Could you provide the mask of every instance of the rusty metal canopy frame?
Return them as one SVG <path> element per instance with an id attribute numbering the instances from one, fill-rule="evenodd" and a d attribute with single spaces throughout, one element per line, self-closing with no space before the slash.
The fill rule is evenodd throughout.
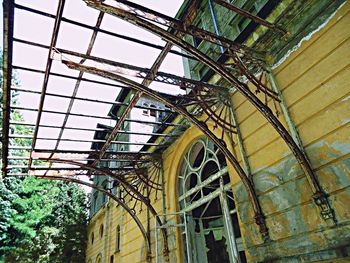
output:
<path id="1" fill-rule="evenodd" d="M 182 12 L 175 18 L 125 0 L 109 1 L 85 0 L 86 8 L 95 12 L 95 24 L 84 23 L 65 17 L 66 0 L 59 0 L 55 14 L 8 0 L 4 0 L 3 97 L 2 171 L 5 176 L 22 176 L 31 175 L 47 179 L 68 181 L 91 187 L 106 194 L 119 203 L 134 219 L 144 236 L 149 258 L 151 257 L 151 245 L 148 232 L 137 217 L 136 203 L 140 202 L 160 221 L 156 211 L 151 204 L 150 193 L 163 190 L 161 180 L 162 172 L 160 152 L 181 134 L 182 124 L 173 121 L 179 116 L 196 126 L 215 143 L 235 169 L 247 191 L 254 210 L 256 223 L 264 240 L 270 239 L 264 216 L 250 175 L 241 166 L 225 141 L 230 141 L 234 145 L 237 132 L 231 99 L 232 88 L 240 92 L 267 120 L 285 141 L 303 169 L 312 187 L 314 199 L 324 217 L 336 220 L 326 194 L 321 187 L 306 155 L 279 120 L 277 104 L 281 102 L 280 94 L 269 87 L 266 72 L 265 53 L 192 25 L 201 1 L 188 1 Z M 97 39 L 100 34 L 155 50 L 161 50 L 149 68 L 126 63 L 93 54 Z M 198 61 L 204 64 L 231 86 L 231 89 L 200 80 L 187 78 L 160 70 L 163 63 L 169 55 Z M 49 43 L 28 39 L 13 34 L 17 12 L 52 20 L 54 24 Z M 155 35 L 164 43 L 160 45 L 121 34 L 105 29 L 103 25 L 106 14 L 122 19 Z M 47 54 L 45 67 L 39 68 L 13 63 L 14 44 L 43 50 Z M 75 26 L 80 30 L 89 32 L 90 37 L 85 52 L 58 46 L 63 26 Z M 220 63 L 182 39 L 187 35 L 223 48 L 227 63 Z M 242 9 L 220 0 L 214 0 L 215 3 L 268 28 L 286 34 L 284 29 Z M 29 87 L 16 87 L 11 85 L 13 70 L 42 77 L 41 90 Z M 104 189 L 82 180 L 83 176 L 108 176 L 109 180 L 119 184 L 124 193 L 120 198 L 113 196 L 111 189 Z M 74 106 L 77 102 L 113 108 L 117 107 L 120 113 L 117 117 L 112 114 L 104 115 L 82 111 L 77 112 Z M 11 105 L 11 97 L 13 93 L 29 94 L 38 97 L 38 108 Z M 131 119 L 131 113 L 134 109 L 155 110 L 165 116 L 160 120 Z M 60 92 L 59 87 L 52 88 L 53 77 L 73 82 L 70 94 Z M 123 127 L 127 123 L 139 123 L 155 127 L 153 132 L 127 130 Z M 100 99 L 99 90 L 106 88 L 115 89 L 114 96 L 125 94 L 122 100 Z M 29 122 L 13 119 L 13 111 L 36 113 L 35 122 Z M 138 142 L 118 140 L 120 135 L 142 135 L 154 140 Z M 47 107 L 48 99 L 64 100 L 66 110 L 54 110 Z M 104 139 L 67 136 L 68 132 L 89 133 L 103 133 Z M 154 108 L 138 104 L 143 96 L 163 104 L 163 108 Z M 91 96 L 79 94 L 84 83 L 94 85 L 96 92 Z M 114 151 L 112 145 L 140 146 L 137 151 Z M 179 95 L 151 87 L 153 83 L 173 88 Z M 28 128 L 33 134 L 15 134 L 15 126 Z M 89 120 L 107 125 L 88 127 L 79 124 Z M 162 229 L 164 244 L 164 255 L 168 253 L 166 229 Z M 103 167 L 103 162 L 119 162 L 118 168 Z M 61 119 L 55 124 L 43 120 L 48 116 Z M 99 145 L 94 149 L 75 146 L 80 143 L 87 145 Z M 55 136 L 45 136 L 45 130 L 56 130 Z M 21 145 L 21 140 L 31 142 L 29 147 Z M 213 133 L 211 125 L 220 132 Z M 68 68 L 58 71 L 65 64 Z M 46 144 L 51 143 L 51 147 L 42 147 Z M 182 53 L 173 47 L 181 48 Z M 129 100 L 124 98 L 131 95 Z"/>

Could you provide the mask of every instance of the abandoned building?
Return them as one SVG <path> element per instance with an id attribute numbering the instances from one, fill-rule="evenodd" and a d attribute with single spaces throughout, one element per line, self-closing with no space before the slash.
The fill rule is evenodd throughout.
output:
<path id="1" fill-rule="evenodd" d="M 177 262 L 198 263 L 247 262 L 350 262 L 350 87 L 350 2 L 342 0 L 207 0 L 190 0 L 166 2 L 171 11 L 166 11 L 147 1 L 107 0 L 57 0 L 43 8 L 36 1 L 4 0 L 3 99 L 2 176 L 35 176 L 39 178 L 77 183 L 92 188 L 86 263 Z M 32 95 L 35 106 L 11 105 L 11 93 Z M 35 80 L 27 85 L 25 80 L 20 87 L 11 84 L 11 76 L 16 73 L 20 76 L 30 75 Z M 32 113 L 31 120 L 13 120 L 13 110 Z M 25 126 L 33 130 L 31 135 L 14 134 L 13 125 Z M 22 139 L 31 141 L 30 147 L 15 144 Z M 35 29 L 25 20 L 28 16 L 36 21 Z M 116 48 L 117 41 L 123 41 L 125 49 Z M 132 34 L 122 33 L 125 27 L 130 27 Z M 171 62 L 168 58 L 176 58 L 180 63 Z M 140 57 L 144 57 L 148 63 L 139 62 Z M 164 63 L 175 71 L 167 71 Z"/>

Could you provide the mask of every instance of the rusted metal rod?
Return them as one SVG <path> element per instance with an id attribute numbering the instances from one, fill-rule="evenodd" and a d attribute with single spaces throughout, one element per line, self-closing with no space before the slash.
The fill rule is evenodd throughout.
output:
<path id="1" fill-rule="evenodd" d="M 140 160 L 143 158 L 150 156 L 153 158 L 158 159 L 160 158 L 157 154 L 145 151 L 106 151 L 105 155 L 108 157 L 104 157 L 102 158 L 115 159 L 122 158 L 122 159 L 126 158 L 127 159 Z M 57 154 L 61 154 L 78 155 L 86 154 L 91 156 L 91 158 L 98 155 L 99 151 L 100 150 L 67 150 L 59 149 L 55 151 L 52 151 L 52 149 L 46 149 L 38 148 L 40 149 L 35 149 L 35 153 L 44 153 L 53 152 Z M 16 150 L 27 151 L 31 150 L 31 147 L 25 146 L 11 145 L 10 147 L 9 145 L 9 150 Z M 33 157 L 34 159 L 37 157 Z"/>
<path id="2" fill-rule="evenodd" d="M 10 150 L 24 150 L 29 151 L 31 150 L 31 146 L 25 146 L 15 145 L 11 145 L 7 148 Z"/>
<path id="3" fill-rule="evenodd" d="M 77 52 L 57 48 L 57 51 L 61 52 L 61 53 L 75 56 L 94 61 L 105 64 L 117 67 L 113 70 L 117 73 L 134 77 L 142 78 L 147 79 L 150 75 L 152 69 L 144 68 L 124 63 L 114 61 L 94 56 L 84 54 Z M 153 81 L 155 81 L 167 84 L 179 86 L 183 88 L 187 88 L 192 89 L 196 88 L 196 86 L 202 86 L 214 89 L 222 90 L 223 87 L 214 84 L 210 84 L 205 82 L 187 78 L 164 72 L 155 72 Z"/>
<path id="4" fill-rule="evenodd" d="M 73 142 L 92 143 L 104 143 L 107 141 L 105 140 L 96 140 L 98 139 L 90 140 L 75 139 L 65 138 L 53 138 L 41 137 L 37 137 L 37 140 L 56 141 L 58 140 L 64 142 Z M 111 141 L 111 144 L 115 144 L 132 145 L 138 145 L 157 146 L 166 146 L 163 144 L 152 143 L 144 142 L 140 142 L 120 141 L 113 141 L 115 140 Z M 29 138 L 28 137 L 16 136 L 11 136 L 10 134 L 10 138 L 16 138 L 29 140 L 27 139 L 33 139 L 33 137 Z"/>
<path id="5" fill-rule="evenodd" d="M 47 170 L 58 171 L 64 170 L 69 171 L 75 171 L 90 170 L 88 169 L 83 169 L 79 167 L 68 167 L 62 166 L 58 167 L 52 166 L 38 166 L 32 165 L 30 169 L 32 171 L 36 170 L 39 171 Z M 123 170 L 121 171 L 128 170 L 133 170 L 136 168 L 132 166 L 121 166 L 119 167 L 109 167 L 108 169 L 112 171 L 113 170 Z M 28 166 L 26 165 L 10 165 L 5 169 L 9 170 L 14 169 L 28 169 Z"/>
<path id="6" fill-rule="evenodd" d="M 123 156 L 135 156 L 135 158 L 138 158 L 143 155 L 153 155 L 153 153 L 145 151 L 106 151 L 106 154 L 113 156 L 115 155 L 117 157 L 118 155 Z M 72 149 L 74 150 L 67 150 L 59 149 L 53 152 L 60 154 L 88 154 L 97 155 L 99 152 L 99 150 L 89 150 L 91 151 L 83 150 L 78 150 Z M 34 150 L 37 153 L 46 153 L 51 150 L 49 149 L 45 149 L 39 148 Z"/>
<path id="7" fill-rule="evenodd" d="M 125 119 L 126 122 L 133 122 L 147 124 L 153 125 L 151 124 L 160 125 L 175 126 L 179 126 L 178 124 L 165 122 L 153 121 L 148 121 L 132 119 Z M 87 118 L 103 119 L 110 120 L 115 120 L 113 121 L 117 120 L 111 117 L 102 116 L 94 115 L 82 114 L 74 113 L 70 113 L 70 116 L 82 117 Z M 25 107 L 15 106 L 17 105 L 11 105 L 11 109 L 21 110 L 25 111 L 29 111 L 38 112 L 38 109 Z M 42 110 L 43 113 L 49 113 L 54 114 L 63 115 L 66 113 L 65 112 L 49 110 Z"/>
<path id="8" fill-rule="evenodd" d="M 89 102 L 106 104 L 111 105 L 126 106 L 129 104 L 116 101 L 112 102 L 113 101 L 104 101 L 95 99 L 91 99 L 82 97 L 76 97 L 78 96 L 73 97 L 71 96 L 47 92 L 46 94 L 47 96 L 51 96 L 61 98 L 73 99 L 78 100 Z M 158 112 L 173 112 L 169 109 L 161 109 L 152 107 L 142 106 L 137 106 L 136 104 L 135 108 L 141 109 L 154 110 Z M 27 93 L 38 94 L 38 95 L 42 93 L 39 91 L 23 89 L 24 88 L 12 88 L 12 91 L 22 92 Z"/>
<path id="9" fill-rule="evenodd" d="M 65 114 L 64 115 L 64 119 L 58 135 L 54 149 L 55 150 L 57 149 L 61 141 L 64 131 L 64 129 L 67 123 L 74 104 L 76 95 L 77 95 L 83 76 L 84 72 L 79 72 L 79 74 L 76 82 L 71 96 L 72 98 L 69 99 L 69 104 Z M 104 13 L 100 12 L 96 22 L 95 29 L 94 29 L 87 49 L 86 54 L 90 56 L 93 47 L 95 43 L 98 31 L 97 31 L 100 27 L 102 23 L 104 15 Z M 82 59 L 79 63 L 84 63 L 86 59 Z M 52 157 L 53 155 L 49 156 Z"/>
<path id="10" fill-rule="evenodd" d="M 79 173 L 75 172 L 77 173 L 73 176 L 76 178 L 83 176 L 85 176 L 90 177 L 91 175 L 96 176 L 101 176 L 105 177 L 107 175 L 99 173 L 88 174 L 87 171 L 88 170 L 80 170 Z M 20 172 L 22 173 L 15 172 L 17 173 L 8 173 L 8 176 L 16 176 L 20 177 L 27 176 L 33 176 L 40 177 L 45 176 L 41 173 L 37 174 L 33 173 L 28 173 Z M 72 176 L 72 171 L 68 171 L 65 173 L 59 173 L 59 176 Z M 126 174 L 124 173 L 116 173 L 119 171 L 114 171 L 116 170 L 112 171 L 115 176 L 123 176 Z M 128 174 L 132 174 L 131 171 L 133 170 L 126 170 L 130 173 Z M 54 175 L 45 175 L 48 176 L 56 176 Z M 111 180 L 114 181 L 116 180 Z M 86 173 L 83 173 L 84 172 Z"/>
<path id="11" fill-rule="evenodd" d="M 104 82 L 94 80 L 83 78 L 81 80 L 91 83 L 107 86 L 119 88 L 126 88 L 128 87 L 124 86 L 116 84 Z M 19 66 L 13 65 L 13 69 L 20 70 L 22 70 L 37 73 L 41 74 L 45 74 L 45 71 Z M 61 77 L 67 79 L 77 80 L 78 78 L 76 77 L 58 73 L 52 72 L 50 72 L 51 77 L 52 76 Z"/>
<path id="12" fill-rule="evenodd" d="M 151 136 L 170 137 L 177 137 L 180 135 L 178 134 L 174 134 L 156 133 L 152 133 L 140 132 L 130 131 L 120 130 L 117 132 L 122 134 L 139 135 Z M 86 131 L 91 132 L 95 132 L 99 131 L 106 132 L 110 132 L 111 128 L 107 129 L 99 128 L 92 129 L 75 127 L 66 126 L 65 129 L 68 130 Z M 36 125 L 30 123 L 20 122 L 10 121 L 10 125 L 17 125 L 22 126 L 33 127 Z M 41 125 L 38 127 L 56 129 L 61 127 L 62 126 L 46 125 Z M 28 138 L 32 138 L 33 134 L 27 134 Z M 18 134 L 9 134 L 12 135 L 20 135 Z"/>
<path id="13" fill-rule="evenodd" d="M 153 159 L 141 159 L 139 160 L 134 158 L 130 159 L 125 159 L 107 158 L 103 158 L 102 161 L 111 161 L 124 162 L 128 162 L 135 163 L 133 162 L 142 163 L 146 163 L 151 161 Z M 10 156 L 9 155 L 8 160 L 16 160 L 29 161 L 29 155 L 28 157 L 20 156 Z M 82 159 L 76 158 L 71 158 L 71 160 L 81 162 L 88 161 L 92 161 L 95 159 L 91 158 L 80 158 Z M 39 160 L 39 157 L 34 157 L 33 160 Z"/>
<path id="14" fill-rule="evenodd" d="M 17 173 L 8 173 L 8 176 L 43 176 L 43 174 L 37 174 L 21 173 L 15 172 Z M 90 177 L 91 175 L 92 174 L 88 174 L 87 171 L 88 170 L 80 170 L 80 172 L 75 174 L 74 176 L 76 177 L 85 176 Z M 59 173 L 60 176 L 72 176 L 72 172 L 67 171 L 67 173 Z M 119 172 L 114 170 L 115 171 L 111 171 L 117 176 L 122 176 L 126 174 L 122 173 L 117 174 L 116 172 Z M 101 176 L 105 177 L 107 175 L 103 174 L 93 173 L 92 175 L 95 176 Z M 133 170 L 128 170 L 129 174 L 133 174 L 130 172 Z M 52 175 L 48 175 L 46 176 L 50 176 Z M 87 173 L 83 173 L 84 172 L 85 172 Z"/>
<path id="15" fill-rule="evenodd" d="M 41 121 L 43 107 L 44 105 L 45 95 L 47 88 L 51 69 L 52 63 L 51 53 L 56 44 L 60 27 L 63 14 L 63 12 L 65 4 L 65 0 L 59 0 L 59 2 L 55 19 L 54 27 L 51 39 L 50 46 L 48 54 L 46 67 L 44 77 L 42 88 L 42 94 L 41 94 L 38 108 L 38 112 L 36 121 L 36 125 L 34 130 L 34 134 L 32 144 L 32 151 L 34 150 L 36 143 L 36 138 L 38 134 L 40 121 Z M 29 169 L 32 163 L 31 158 L 28 164 Z"/>

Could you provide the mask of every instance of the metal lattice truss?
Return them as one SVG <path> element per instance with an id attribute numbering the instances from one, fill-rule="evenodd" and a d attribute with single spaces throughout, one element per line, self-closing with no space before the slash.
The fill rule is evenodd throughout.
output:
<path id="1" fill-rule="evenodd" d="M 234 168 L 246 188 L 255 213 L 255 220 L 264 239 L 268 239 L 268 230 L 266 226 L 263 212 L 255 191 L 250 174 L 237 160 L 224 141 L 227 137 L 233 144 L 240 135 L 236 128 L 231 98 L 232 91 L 238 91 L 263 115 L 285 141 L 303 169 L 312 187 L 315 202 L 320 206 L 324 217 L 334 218 L 329 202 L 316 177 L 305 153 L 278 119 L 278 105 L 281 101 L 280 94 L 272 88 L 267 77 L 268 68 L 265 62 L 265 53 L 192 25 L 201 1 L 189 1 L 185 9 L 176 19 L 153 10 L 125 0 L 109 1 L 85 0 L 86 4 L 99 12 L 94 26 L 89 25 L 63 17 L 66 1 L 60 0 L 55 15 L 8 0 L 4 4 L 3 110 L 3 132 L 2 141 L 3 171 L 4 175 L 33 175 L 43 178 L 79 183 L 103 192 L 122 205 L 136 221 L 145 238 L 150 254 L 150 240 L 145 228 L 137 217 L 136 204 L 140 201 L 152 214 L 158 215 L 151 203 L 150 192 L 162 191 L 162 175 L 161 156 L 157 153 L 166 148 L 180 133 L 181 125 L 173 120 L 179 116 L 196 126 L 209 138 L 214 142 Z M 93 50 L 98 34 L 105 34 L 111 37 L 128 41 L 161 51 L 151 67 L 143 67 L 93 55 Z M 167 55 L 180 56 L 203 63 L 215 74 L 219 76 L 226 85 L 211 84 L 201 80 L 186 78 L 159 70 Z M 15 10 L 55 20 L 49 45 L 18 37 L 14 33 Z M 159 37 L 166 42 L 164 46 L 151 43 L 103 29 L 102 25 L 105 14 L 124 20 Z M 63 48 L 57 45 L 60 29 L 63 22 L 91 32 L 91 36 L 85 53 Z M 13 64 L 13 47 L 14 43 L 43 49 L 47 51 L 46 65 L 44 70 Z M 109 101 L 100 99 L 98 91 L 91 97 L 78 95 L 82 83 L 104 86 L 132 94 L 129 100 Z M 12 69 L 42 76 L 42 90 L 36 90 L 11 86 Z M 145 96 L 167 107 L 155 109 L 164 116 L 161 121 L 157 120 L 150 121 L 130 118 L 133 109 L 154 110 L 154 108 L 137 104 Z M 220 63 L 190 43 L 184 41 L 184 36 L 191 36 L 221 47 L 226 63 Z M 74 111 L 74 104 L 78 102 L 93 103 L 121 109 L 118 116 L 105 116 Z M 261 18 L 221 0 L 214 0 L 215 3 L 222 6 L 272 30 L 285 33 L 283 29 Z M 104 189 L 80 179 L 84 176 L 107 176 L 111 182 L 120 185 L 123 194 L 118 197 L 112 194 L 112 189 Z M 11 96 L 12 92 L 39 95 L 39 108 L 30 108 L 11 104 Z M 70 95 L 50 91 L 50 79 L 54 77 L 71 80 L 75 83 Z M 87 128 L 70 121 L 72 117 L 83 120 L 94 119 L 112 123 L 107 127 Z M 49 97 L 67 101 L 66 111 L 45 109 L 45 102 Z M 103 139 L 70 138 L 64 135 L 68 131 L 98 133 L 104 134 Z M 31 123 L 14 119 L 13 114 L 14 110 L 35 112 L 37 121 Z M 125 123 L 138 123 L 159 127 L 151 132 L 135 131 L 123 129 Z M 153 82 L 187 91 L 176 95 L 150 88 Z M 142 142 L 117 140 L 122 135 L 142 135 L 152 139 Z M 47 114 L 60 117 L 62 122 L 58 125 L 44 123 L 43 116 Z M 54 72 L 53 67 L 54 63 L 65 64 L 75 75 L 70 73 Z M 141 146 L 138 151 L 117 151 L 113 145 Z M 73 143 L 84 143 L 98 145 L 93 149 L 77 149 Z M 54 137 L 46 137 L 42 129 L 56 129 L 57 133 Z M 33 133 L 29 134 L 15 133 L 15 127 L 24 127 Z M 168 251 L 166 239 L 166 229 L 162 229 L 164 240 L 164 252 Z M 52 143 L 50 148 L 41 147 L 43 141 Z M 107 163 L 118 162 L 118 166 L 103 166 Z M 64 143 L 72 143 L 70 148 L 60 147 Z M 210 126 L 218 129 L 220 133 L 214 133 Z M 21 142 L 30 140 L 30 147 Z M 175 50 L 174 46 L 180 48 L 182 52 Z"/>

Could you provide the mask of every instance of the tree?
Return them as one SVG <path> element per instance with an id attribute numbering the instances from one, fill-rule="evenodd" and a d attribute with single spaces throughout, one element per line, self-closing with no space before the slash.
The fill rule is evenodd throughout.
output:
<path id="1" fill-rule="evenodd" d="M 12 242 L 7 238 L 11 228 L 11 218 L 15 215 L 16 211 L 13 206 L 13 201 L 18 198 L 18 192 L 21 188 L 20 184 L 21 180 L 18 178 L 10 177 L 12 178 L 0 179 L 0 261 L 1 263 L 4 252 L 8 248 L 8 244 Z M 0 95 L 1 103 L 3 98 L 3 86 L 2 88 L 3 78 L 2 71 L 0 71 L 0 82 L 1 86 Z M 12 92 L 11 97 L 12 102 L 16 104 L 17 103 L 16 94 Z M 1 132 L 2 134 L 2 129 L 3 113 L 1 109 L 0 114 L 0 122 Z M 15 76 L 12 81 L 13 81 L 13 85 L 20 85 Z M 2 57 L 3 53 L 0 51 L 0 64 L 2 64 Z M 14 116 L 14 118 L 22 118 L 17 112 Z M 2 144 L 0 144 L 0 155 L 2 160 Z M 0 163 L 0 170 L 2 166 L 2 162 Z"/>
<path id="2" fill-rule="evenodd" d="M 86 198 L 84 191 L 76 185 L 38 179 L 34 177 L 26 177 L 22 183 L 22 191 L 13 203 L 16 213 L 11 220 L 11 227 L 9 233 L 9 238 L 15 246 L 6 249 L 5 256 L 5 262 L 15 262 L 19 261 L 24 263 L 29 262 L 72 263 L 85 262 L 86 232 L 87 219 Z"/>
<path id="3" fill-rule="evenodd" d="M 11 177 L 3 179 L 0 180 L 0 263 L 1 261 L 1 257 L 4 253 L 8 247 L 11 242 L 8 234 L 11 228 L 11 218 L 15 215 L 16 211 L 13 206 L 13 202 L 19 197 L 18 194 L 19 189 L 21 189 L 20 181 L 18 179 Z"/>
<path id="4" fill-rule="evenodd" d="M 12 177 L 8 177 L 4 179 L 0 179 L 0 262 L 21 262 L 25 263 L 33 262 L 72 263 L 85 262 L 86 233 L 87 217 L 87 200 L 84 190 L 79 186 L 62 182 L 44 180 L 29 176 L 24 178 Z M 32 129 L 22 126 L 13 126 L 11 133 L 26 135 L 32 133 Z M 27 139 L 11 139 L 10 143 L 23 146 L 31 145 L 31 141 Z M 12 118 L 17 121 L 24 119 L 18 110 L 12 113 Z M 17 93 L 11 93 L 11 104 L 17 104 Z M 26 164 L 19 160 L 11 160 L 11 164 Z M 19 85 L 18 78 L 13 78 L 13 85 Z M 27 153 L 19 151 L 16 155 L 23 155 Z M 1 114 L 0 124 L 2 128 L 2 111 Z M 2 75 L 0 75 L 0 81 L 2 85 Z M 2 88 L 0 94 L 2 100 Z M 0 62 L 2 62 L 2 55 L 1 55 Z M 20 170 L 16 172 L 23 173 Z"/>
<path id="5" fill-rule="evenodd" d="M 81 209 L 87 207 L 87 198 L 85 192 L 71 184 L 61 183 L 59 185 L 61 190 L 59 193 L 53 215 L 57 219 L 57 223 L 61 230 L 60 235 L 57 236 L 55 242 L 57 246 L 53 254 L 56 260 L 51 262 L 85 262 L 85 250 L 88 238 L 86 229 L 87 225 L 87 209 Z"/>

